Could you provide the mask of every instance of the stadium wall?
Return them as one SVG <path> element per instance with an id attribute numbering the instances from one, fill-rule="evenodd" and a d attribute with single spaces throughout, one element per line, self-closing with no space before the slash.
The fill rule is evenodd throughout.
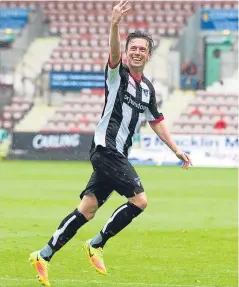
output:
<path id="1" fill-rule="evenodd" d="M 9 159 L 40 160 L 89 161 L 89 152 L 93 136 L 93 134 L 67 133 L 20 133 L 14 132 L 12 136 L 10 147 L 8 154 Z M 190 154 L 193 160 L 194 166 L 199 167 L 236 168 L 239 164 L 239 149 L 238 136 L 222 135 L 198 135 L 174 134 L 173 137 L 179 147 L 184 151 Z M 135 143 L 130 151 L 129 158 L 130 162 L 134 165 L 153 165 L 166 166 L 181 165 L 182 163 L 156 135 L 152 133 L 143 133 Z"/>
<path id="2" fill-rule="evenodd" d="M 184 151 L 191 155 L 194 166 L 199 167 L 234 168 L 239 166 L 238 136 L 214 135 L 196 135 L 174 134 L 173 137 L 178 146 Z M 140 148 L 133 148 L 128 159 L 135 165 L 160 165 L 164 166 L 181 165 L 182 163 L 175 155 L 155 134 L 149 133 L 140 134 Z"/>

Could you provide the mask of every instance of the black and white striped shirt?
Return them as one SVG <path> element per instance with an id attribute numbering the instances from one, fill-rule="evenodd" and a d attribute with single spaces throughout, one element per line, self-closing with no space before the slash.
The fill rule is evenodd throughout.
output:
<path id="1" fill-rule="evenodd" d="M 163 114 L 158 112 L 156 103 L 155 92 L 153 85 L 144 75 L 141 80 L 137 79 L 130 74 L 129 68 L 120 61 L 120 62 L 116 68 L 111 68 L 110 63 L 107 64 L 105 72 L 105 103 L 101 118 L 96 128 L 96 129 L 93 141 L 93 147 L 100 145 L 112 151 L 117 151 L 127 157 L 128 155 L 128 150 L 132 145 L 132 138 L 139 128 L 144 117 L 149 121 L 159 122 L 164 119 Z"/>

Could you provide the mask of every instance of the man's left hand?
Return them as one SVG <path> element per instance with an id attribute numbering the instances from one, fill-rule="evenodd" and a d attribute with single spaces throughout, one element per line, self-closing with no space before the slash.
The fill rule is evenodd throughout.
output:
<path id="1" fill-rule="evenodd" d="M 183 164 L 180 166 L 184 169 L 186 169 L 191 165 L 192 167 L 192 162 L 190 156 L 182 151 L 178 151 L 175 153 L 178 158 L 183 161 Z"/>

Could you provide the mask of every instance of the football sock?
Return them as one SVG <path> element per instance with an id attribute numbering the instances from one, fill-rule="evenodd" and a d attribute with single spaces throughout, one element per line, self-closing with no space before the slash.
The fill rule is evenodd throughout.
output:
<path id="1" fill-rule="evenodd" d="M 87 221 L 83 214 L 78 211 L 78 209 L 76 209 L 65 218 L 63 220 L 57 229 L 48 243 L 40 252 L 41 257 L 47 261 L 50 261 L 55 252 L 59 250 L 76 234 L 78 229 L 86 223 Z"/>
<path id="2" fill-rule="evenodd" d="M 114 212 L 108 221 L 100 232 L 100 233 L 95 236 L 90 243 L 92 247 L 97 248 L 101 247 L 102 249 L 108 240 L 108 239 L 112 237 L 118 233 L 124 228 L 136 217 L 140 214 L 143 210 L 133 204 L 128 202 L 128 203 L 121 206 Z"/>

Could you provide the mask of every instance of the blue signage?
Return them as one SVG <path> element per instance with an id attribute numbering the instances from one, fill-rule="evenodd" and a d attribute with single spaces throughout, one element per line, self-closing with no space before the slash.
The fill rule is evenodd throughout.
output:
<path id="1" fill-rule="evenodd" d="M 234 31 L 238 31 L 238 10 L 236 9 L 226 9 L 222 10 L 218 9 L 215 9 L 211 10 L 201 10 L 200 21 L 200 27 L 202 30 L 221 31 L 225 30 Z"/>
<path id="2" fill-rule="evenodd" d="M 33 10 L 34 9 L 26 8 L 0 8 L 0 19 L 10 19 L 27 20 L 29 17 L 29 12 L 30 14 Z"/>
<path id="3" fill-rule="evenodd" d="M 50 75 L 50 88 L 51 90 L 70 91 L 75 91 L 87 88 L 93 89 L 94 88 L 104 88 L 105 86 L 105 81 L 104 72 L 51 72 Z"/>

